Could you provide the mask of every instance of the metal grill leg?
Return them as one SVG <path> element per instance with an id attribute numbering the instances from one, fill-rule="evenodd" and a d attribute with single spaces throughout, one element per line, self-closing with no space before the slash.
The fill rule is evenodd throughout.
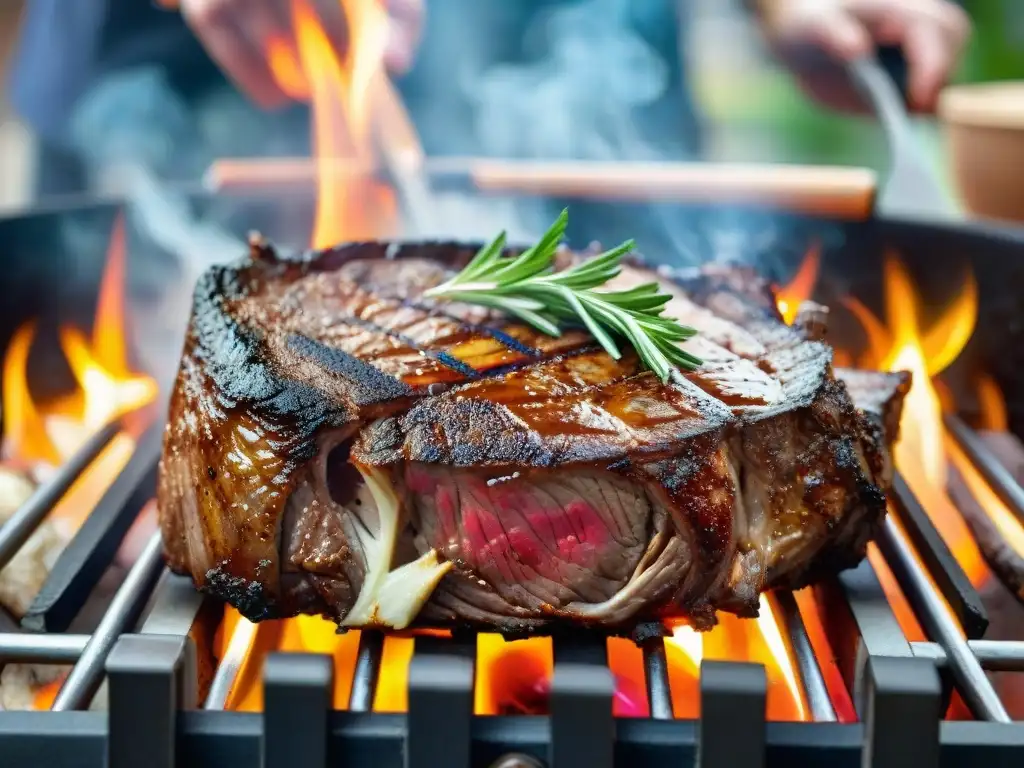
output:
<path id="1" fill-rule="evenodd" d="M 940 752 L 941 693 L 939 677 L 934 665 L 929 660 L 880 657 L 872 657 L 867 665 L 871 686 L 866 708 L 865 727 L 865 743 L 862 762 L 863 768 L 938 768 Z"/>
<path id="2" fill-rule="evenodd" d="M 384 638 L 380 632 L 369 630 L 363 630 L 360 636 L 349 703 L 349 711 L 356 712 L 372 712 L 374 698 L 383 654 Z"/>
<path id="3" fill-rule="evenodd" d="M 175 768 L 176 717 L 180 684 L 179 679 L 189 640 L 183 637 L 152 635 L 124 635 L 117 642 L 107 660 L 106 667 L 109 683 L 109 744 L 108 765 L 112 768 L 135 768 L 142 765 L 152 768 Z"/>
<path id="4" fill-rule="evenodd" d="M 333 662 L 330 656 L 323 654 L 289 653 L 272 653 L 267 658 L 264 669 L 263 768 L 290 768 L 297 765 L 306 768 L 326 768 L 328 761 L 329 713 L 332 706 L 333 684 Z"/>
<path id="5" fill-rule="evenodd" d="M 424 654 L 416 652 L 410 663 L 408 681 L 409 682 L 405 768 L 435 768 L 442 765 L 448 768 L 469 768 L 473 703 L 474 668 L 472 659 L 459 655 Z"/>
<path id="6" fill-rule="evenodd" d="M 700 676 L 701 710 L 697 764 L 699 768 L 764 768 L 766 757 L 766 719 L 767 677 L 764 667 L 758 664 L 710 661 L 704 660 L 701 665 Z"/>

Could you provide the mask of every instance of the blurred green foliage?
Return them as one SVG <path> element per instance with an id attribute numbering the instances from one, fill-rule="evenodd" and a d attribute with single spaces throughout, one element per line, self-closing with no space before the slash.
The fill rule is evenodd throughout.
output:
<path id="1" fill-rule="evenodd" d="M 767 66 L 747 76 L 709 75 L 694 83 L 698 102 L 716 129 L 739 137 L 731 142 L 743 160 L 867 166 L 882 170 L 886 162 L 884 138 L 872 119 L 835 113 L 814 103 L 803 94 L 784 68 Z M 954 82 L 975 82 L 1024 78 L 1024 0 L 964 0 L 963 5 L 972 18 L 973 34 L 954 78 Z M 921 121 L 922 136 L 941 165 L 942 148 L 937 128 L 930 120 Z M 759 142 L 744 142 L 742 136 L 758 136 Z"/>
<path id="2" fill-rule="evenodd" d="M 1024 2 L 1020 0 L 966 0 L 962 3 L 972 19 L 974 32 L 956 77 L 956 82 L 975 82 L 1024 78 Z"/>

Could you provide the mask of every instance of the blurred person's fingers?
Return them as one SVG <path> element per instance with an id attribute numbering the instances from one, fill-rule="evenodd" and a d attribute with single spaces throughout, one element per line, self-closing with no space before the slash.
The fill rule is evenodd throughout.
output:
<path id="1" fill-rule="evenodd" d="M 960 8 L 939 2 L 940 10 L 928 19 L 907 24 L 904 36 L 900 42 L 908 64 L 908 95 L 913 106 L 919 109 L 931 110 L 935 106 L 939 93 L 948 80 L 956 65 L 970 32 L 969 20 Z"/>
<path id="2" fill-rule="evenodd" d="M 834 14 L 814 16 L 808 20 L 806 29 L 801 30 L 803 37 L 802 42 L 815 44 L 831 55 L 842 60 L 849 60 L 868 54 L 872 49 L 872 39 L 862 23 L 853 15 L 843 12 L 837 12 Z"/>
<path id="3" fill-rule="evenodd" d="M 422 36 L 425 9 L 423 0 L 387 0 L 386 4 L 390 19 L 388 40 L 385 52 L 385 65 L 388 70 L 401 74 L 410 69 Z"/>
<path id="4" fill-rule="evenodd" d="M 181 0 L 181 13 L 210 55 L 232 81 L 258 105 L 265 108 L 276 107 L 288 99 L 278 85 L 270 69 L 264 52 L 254 40 L 255 35 L 247 24 L 253 13 L 252 4 L 239 0 Z"/>
<path id="5" fill-rule="evenodd" d="M 951 53 L 948 41 L 942 31 L 935 26 L 922 24 L 913 26 L 908 29 L 902 45 L 908 65 L 908 97 L 915 108 L 929 110 L 933 108 L 939 92 L 947 80 L 955 61 L 955 54 Z"/>
<path id="6" fill-rule="evenodd" d="M 829 105 L 844 108 L 858 101 L 847 86 L 840 85 L 837 79 L 813 66 L 800 66 L 800 55 L 793 56 L 792 51 L 808 46 L 815 47 L 838 59 L 847 61 L 870 53 L 877 46 L 895 45 L 903 49 L 908 65 L 908 94 L 911 105 L 919 109 L 933 109 L 939 92 L 953 70 L 970 30 L 969 19 L 962 9 L 947 0 L 763 0 L 765 28 L 770 42 L 790 61 L 806 90 Z"/>

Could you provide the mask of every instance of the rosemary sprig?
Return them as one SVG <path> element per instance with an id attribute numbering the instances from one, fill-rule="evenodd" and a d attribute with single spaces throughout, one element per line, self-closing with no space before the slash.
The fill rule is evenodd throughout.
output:
<path id="1" fill-rule="evenodd" d="M 679 343 L 693 336 L 697 331 L 661 314 L 671 296 L 661 292 L 657 283 L 648 283 L 623 291 L 596 290 L 621 272 L 621 258 L 634 248 L 632 239 L 564 271 L 554 271 L 554 259 L 568 222 L 568 211 L 564 210 L 537 244 L 516 256 L 502 255 L 507 235 L 503 232 L 481 249 L 460 273 L 443 284 L 427 290 L 425 296 L 469 303 L 494 308 L 516 317 L 551 336 L 561 336 L 561 325 L 584 326 L 613 358 L 619 359 L 622 354 L 615 339 L 624 339 L 632 345 L 645 365 L 666 383 L 676 368 L 694 369 L 702 362 L 679 347 Z"/>

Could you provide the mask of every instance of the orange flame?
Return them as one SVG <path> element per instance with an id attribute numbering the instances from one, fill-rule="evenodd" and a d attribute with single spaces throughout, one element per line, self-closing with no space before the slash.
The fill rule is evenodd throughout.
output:
<path id="1" fill-rule="evenodd" d="M 762 595 L 758 620 L 754 621 L 739 618 L 731 614 L 719 613 L 719 624 L 707 632 L 697 632 L 687 625 L 676 626 L 671 637 L 665 640 L 674 717 L 690 719 L 699 717 L 699 669 L 703 659 L 745 661 L 765 664 L 768 681 L 767 711 L 769 719 L 787 721 L 809 719 L 808 710 L 792 659 L 791 650 L 783 636 L 777 614 L 768 595 Z"/>
<path id="2" fill-rule="evenodd" d="M 350 46 L 343 52 L 336 51 L 315 10 L 307 0 L 293 0 L 290 5 L 295 41 L 272 39 L 265 54 L 279 87 L 293 98 L 310 101 L 314 150 L 318 170 L 317 207 L 311 242 L 314 248 L 327 248 L 343 242 L 381 237 L 389 233 L 395 208 L 391 192 L 368 176 L 341 175 L 324 171 L 345 160 L 354 160 L 373 168 L 375 149 L 371 140 L 372 123 L 371 104 L 374 91 L 383 77 L 383 61 L 388 31 L 386 11 L 378 0 L 340 0 L 348 25 Z M 235 638 L 250 648 L 227 703 L 226 708 L 253 711 L 262 709 L 261 669 L 263 659 L 268 651 L 317 651 L 331 654 L 336 662 L 334 708 L 347 709 L 360 632 L 335 635 L 336 625 L 317 617 L 302 616 L 255 627 L 240 619 L 234 609 L 227 609 L 222 627 L 222 650 Z M 407 704 L 407 670 L 414 648 L 414 638 L 390 636 L 385 639 L 380 680 L 375 694 L 374 709 L 383 712 L 404 711 Z"/>
<path id="3" fill-rule="evenodd" d="M 982 373 L 977 382 L 977 393 L 981 418 L 980 429 L 1006 433 L 1009 429 L 1009 421 L 1005 399 L 996 381 L 990 376 Z"/>
<path id="4" fill-rule="evenodd" d="M 820 245 L 816 243 L 809 248 L 792 280 L 786 285 L 776 290 L 776 299 L 777 305 L 787 324 L 792 324 L 796 318 L 801 303 L 811 298 L 817 282 L 820 265 Z"/>
<path id="5" fill-rule="evenodd" d="M 292 17 L 295 34 L 295 52 L 283 40 L 271 40 L 267 53 L 269 65 L 280 87 L 291 96 L 310 100 L 312 109 L 313 141 L 318 167 L 321 171 L 341 159 L 368 160 L 374 155 L 371 139 L 372 117 L 370 108 L 374 84 L 383 76 L 383 58 L 388 35 L 387 15 L 380 3 L 342 0 L 350 35 L 350 48 L 341 56 L 335 50 L 319 19 L 307 0 L 292 0 Z M 329 172 L 318 173 L 317 207 L 312 240 L 313 248 L 326 248 L 347 240 L 359 240 L 379 236 L 389 225 L 395 202 L 388 190 L 371 180 L 346 179 Z"/>
<path id="6" fill-rule="evenodd" d="M 156 398 L 157 388 L 153 379 L 132 373 L 128 362 L 125 339 L 124 283 L 126 250 L 123 223 L 119 218 L 113 230 L 99 292 L 91 340 L 75 327 L 59 328 L 60 341 L 79 388 L 74 394 L 40 407 L 34 400 L 28 385 L 27 363 L 35 326 L 29 322 L 15 332 L 3 362 L 3 460 L 18 463 L 56 465 L 68 460 L 92 434 L 118 416 L 140 408 Z M 68 537 L 91 511 L 134 451 L 134 437 L 122 431 L 105 447 L 51 511 L 49 518 Z M 59 681 L 42 687 L 36 692 L 35 707 L 47 709 L 60 685 Z"/>
<path id="7" fill-rule="evenodd" d="M 36 326 L 31 322 L 24 325 L 15 332 L 4 359 L 3 372 L 3 434 L 2 441 L 3 457 L 8 460 L 41 461 L 56 465 L 59 461 L 58 453 L 46 433 L 45 421 L 36 408 L 29 389 L 27 375 L 28 358 Z"/>
<path id="8" fill-rule="evenodd" d="M 886 257 L 883 268 L 886 317 L 884 324 L 855 298 L 849 297 L 843 302 L 864 328 L 868 344 L 858 363 L 863 367 L 910 371 L 913 377 L 913 385 L 905 401 L 895 458 L 897 466 L 970 579 L 978 585 L 990 574 L 980 552 L 963 519 L 945 491 L 948 455 L 942 419 L 942 402 L 934 378 L 955 361 L 971 337 L 976 323 L 978 304 L 978 287 L 972 272 L 966 277 L 959 293 L 925 331 L 921 327 L 921 301 L 910 276 L 900 261 L 891 254 Z M 905 632 L 912 638 L 923 637 L 903 596 L 876 549 L 870 547 L 869 555 Z"/>
<path id="9" fill-rule="evenodd" d="M 124 280 L 125 246 L 123 224 L 119 219 L 115 224 L 107 256 L 107 261 L 100 288 L 91 342 L 87 340 L 80 330 L 63 326 L 59 331 L 60 342 L 79 387 L 77 393 L 41 410 L 34 402 L 28 387 L 26 366 L 35 324 L 28 323 L 16 332 L 4 360 L 4 422 L 3 445 L 5 459 L 56 464 L 68 459 L 87 437 L 116 417 L 139 408 L 156 398 L 156 384 L 151 378 L 130 373 L 124 335 Z"/>
<path id="10" fill-rule="evenodd" d="M 287 96 L 298 101 L 307 101 L 310 97 L 310 89 L 309 84 L 295 50 L 290 41 L 279 37 L 271 37 L 267 43 L 267 62 L 278 85 Z"/>

